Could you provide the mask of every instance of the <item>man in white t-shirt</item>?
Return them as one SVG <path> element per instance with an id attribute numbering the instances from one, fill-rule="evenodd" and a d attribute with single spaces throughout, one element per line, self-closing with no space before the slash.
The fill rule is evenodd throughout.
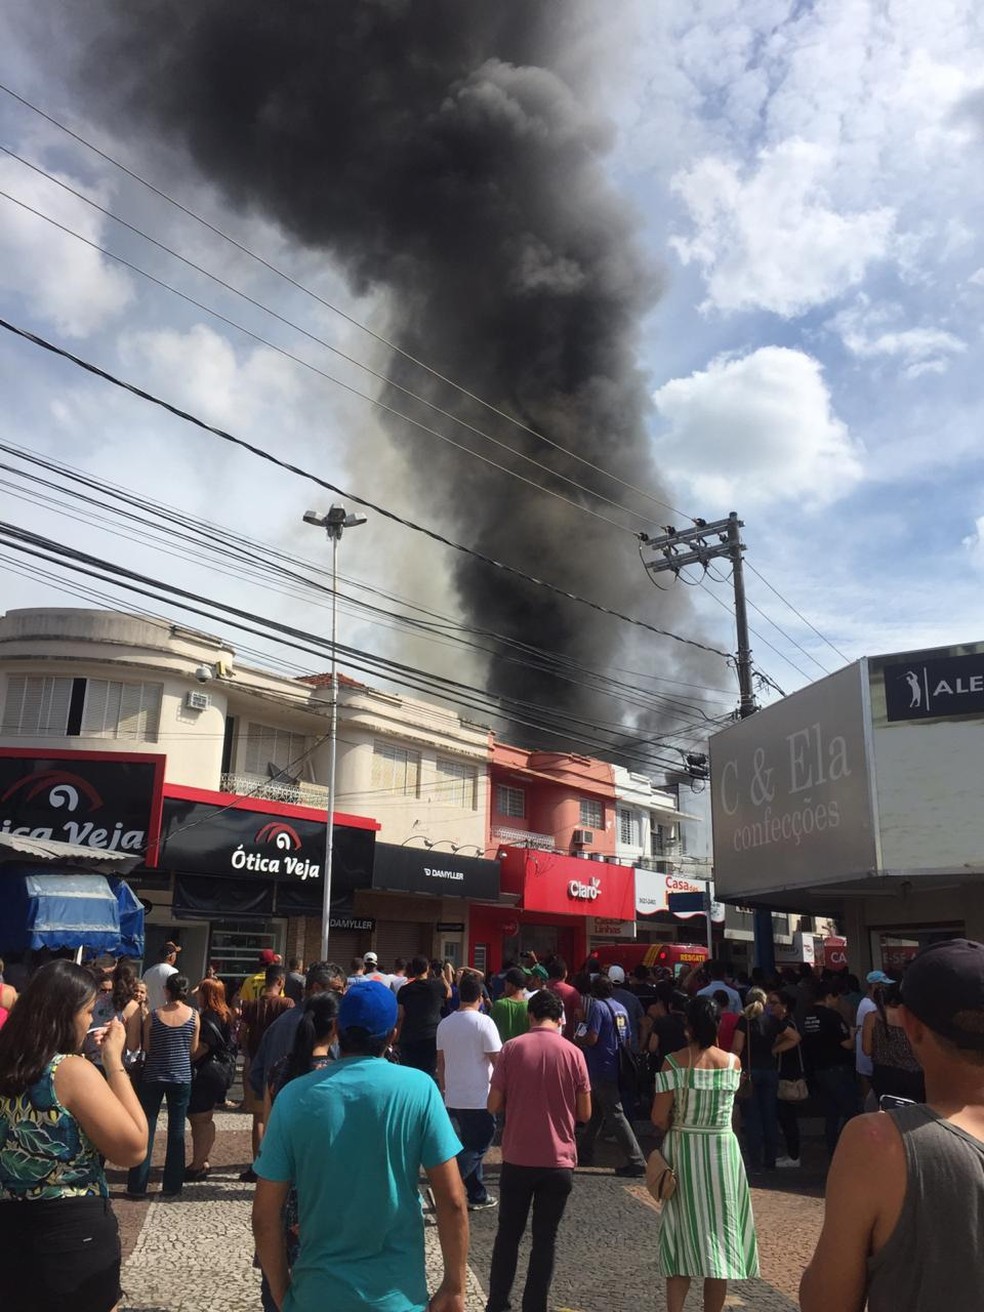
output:
<path id="1" fill-rule="evenodd" d="M 495 1119 L 487 1110 L 491 1075 L 502 1044 L 496 1025 L 479 1010 L 482 999 L 482 980 L 477 973 L 466 971 L 458 982 L 460 1008 L 439 1022 L 436 1035 L 438 1083 L 444 1096 L 446 1106 L 463 1146 L 457 1160 L 467 1196 L 469 1210 L 475 1211 L 495 1207 L 498 1201 L 487 1193 L 481 1164 L 495 1134 Z"/>
<path id="2" fill-rule="evenodd" d="M 161 960 L 144 972 L 142 977 L 147 989 L 147 1001 L 149 1009 L 153 1011 L 163 1006 L 169 1000 L 165 993 L 165 982 L 172 975 L 178 973 L 176 965 L 177 954 L 181 952 L 181 947 L 173 941 L 166 941 L 161 950 Z"/>
<path id="3" fill-rule="evenodd" d="M 856 1028 L 855 1042 L 856 1070 L 863 1081 L 869 1082 L 873 1073 L 872 1059 L 863 1052 L 862 1037 L 864 1019 L 866 1015 L 877 1010 L 877 1005 L 873 997 L 876 986 L 894 983 L 890 977 L 882 970 L 873 970 L 866 975 L 867 990 L 858 1007 L 855 1020 Z M 863 1096 L 867 1095 L 868 1087 L 866 1083 L 863 1087 Z"/>
<path id="4" fill-rule="evenodd" d="M 387 987 L 391 987 L 391 976 L 379 969 L 378 957 L 375 951 L 367 951 L 363 956 L 365 974 L 363 978 L 382 983 Z"/>

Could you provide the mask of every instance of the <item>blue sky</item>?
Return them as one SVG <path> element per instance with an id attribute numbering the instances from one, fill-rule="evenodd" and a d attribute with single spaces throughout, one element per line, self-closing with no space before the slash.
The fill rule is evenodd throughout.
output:
<path id="1" fill-rule="evenodd" d="M 639 356 L 652 392 L 651 439 L 675 505 L 710 520 L 737 509 L 746 523 L 747 559 L 846 656 L 981 638 L 984 561 L 984 454 L 980 357 L 984 282 L 984 38 L 979 7 L 971 3 L 742 0 L 632 0 L 586 29 L 570 55 L 571 71 L 615 126 L 610 175 L 638 213 L 642 239 L 666 289 L 642 327 Z M 372 413 L 359 401 L 111 262 L 6 200 L 0 200 L 0 291 L 4 314 L 217 422 L 398 508 L 402 489 L 379 465 Z M 20 443 L 316 559 L 321 547 L 299 523 L 302 510 L 330 499 L 247 462 L 22 343 L 0 341 L 4 440 Z M 13 7 L 3 37 L 2 80 L 139 170 L 162 179 L 187 203 L 364 321 L 385 324 L 385 301 L 354 302 L 334 270 L 255 215 L 227 212 L 207 184 L 160 142 L 155 151 L 87 121 L 58 73 L 70 53 L 24 37 Z M 108 208 L 346 349 L 365 352 L 361 336 L 148 195 L 2 94 L 3 141 Z M 105 244 L 342 379 L 366 386 L 359 374 L 124 231 L 13 160 L 0 158 L 0 187 L 99 244 Z M 379 526 L 346 542 L 346 568 L 417 602 L 448 609 L 447 560 L 433 545 L 416 546 L 412 561 L 393 530 Z M 783 631 L 753 610 L 755 659 L 787 692 L 843 662 L 752 573 L 749 596 Z M 0 485 L 3 517 L 165 574 L 176 581 L 203 583 L 201 567 L 161 555 L 158 546 L 109 538 L 104 529 L 25 502 Z M 731 649 L 726 585 L 711 582 L 688 593 L 694 634 Z M 7 573 L 3 606 L 71 603 L 51 587 Z M 391 637 L 352 615 L 351 639 L 392 650 Z M 221 594 L 241 603 L 256 596 L 245 582 L 229 579 Z M 451 669 L 459 657 L 428 647 L 417 656 Z M 288 614 L 290 603 L 269 596 L 268 608 Z"/>

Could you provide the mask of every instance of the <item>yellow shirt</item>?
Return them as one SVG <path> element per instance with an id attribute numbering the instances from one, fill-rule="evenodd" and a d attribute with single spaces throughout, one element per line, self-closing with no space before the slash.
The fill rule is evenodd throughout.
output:
<path id="1" fill-rule="evenodd" d="M 252 1001 L 258 999 L 266 986 L 266 973 L 265 968 L 245 980 L 240 990 L 240 1001 Z"/>

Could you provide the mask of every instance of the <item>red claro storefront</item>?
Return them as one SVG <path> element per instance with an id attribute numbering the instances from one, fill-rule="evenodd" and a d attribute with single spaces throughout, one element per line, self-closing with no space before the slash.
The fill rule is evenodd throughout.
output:
<path id="1" fill-rule="evenodd" d="M 501 969 L 503 958 L 517 959 L 522 951 L 535 950 L 540 957 L 554 951 L 566 960 L 571 973 L 580 968 L 587 955 L 588 918 L 635 921 L 635 893 L 634 870 L 630 867 L 581 859 L 532 849 L 505 845 L 500 847 L 501 894 L 519 897 L 515 905 L 493 906 L 472 903 L 470 909 L 470 964 L 491 974 Z"/>

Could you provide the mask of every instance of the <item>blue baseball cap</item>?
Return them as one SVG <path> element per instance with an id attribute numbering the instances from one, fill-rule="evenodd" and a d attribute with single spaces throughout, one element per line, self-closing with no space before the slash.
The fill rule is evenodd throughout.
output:
<path id="1" fill-rule="evenodd" d="M 896 982 L 882 970 L 873 970 L 867 974 L 866 981 L 869 985 L 876 984 L 891 984 Z"/>
<path id="2" fill-rule="evenodd" d="M 364 980 L 351 985 L 343 996 L 340 1004 L 338 1016 L 338 1030 L 342 1031 L 352 1028 L 363 1028 L 373 1038 L 384 1038 L 393 1030 L 397 1021 L 397 998 L 390 988 L 378 981 Z"/>

